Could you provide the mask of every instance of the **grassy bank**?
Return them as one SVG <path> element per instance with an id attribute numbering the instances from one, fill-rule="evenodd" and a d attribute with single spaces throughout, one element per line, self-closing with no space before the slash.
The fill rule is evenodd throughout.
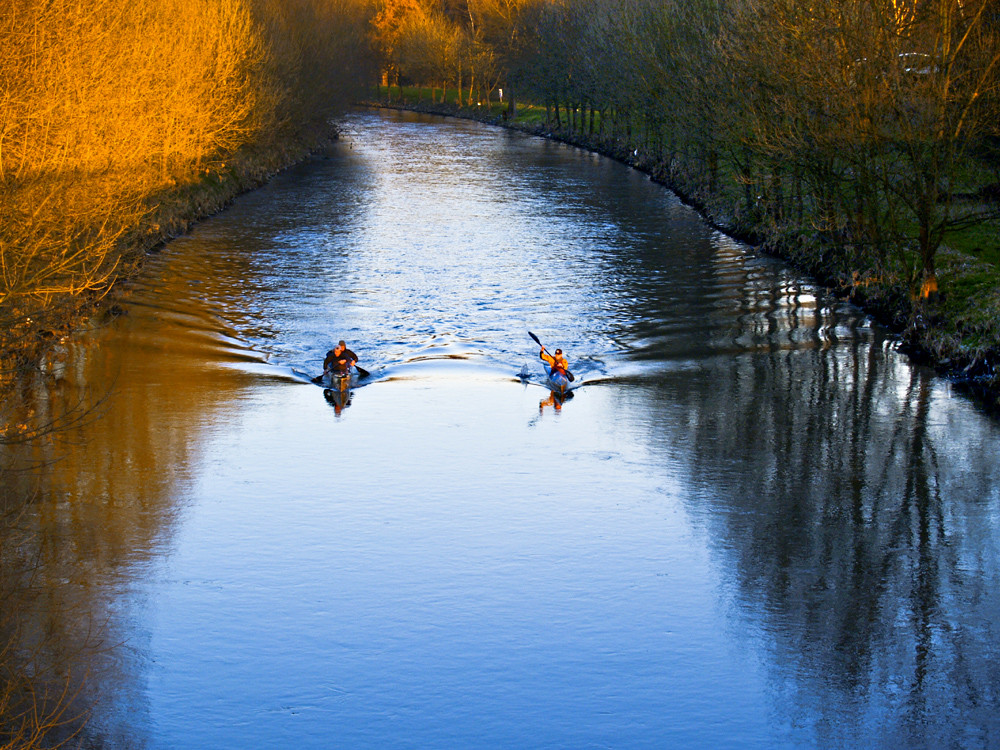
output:
<path id="1" fill-rule="evenodd" d="M 849 299 L 900 336 L 900 348 L 917 361 L 931 365 L 961 388 L 967 389 L 991 409 L 1000 409 L 1000 222 L 984 223 L 949 232 L 936 256 L 938 290 L 923 298 L 912 284 L 913 275 L 902 252 L 878 267 L 866 266 L 861 254 L 820 232 L 784 231 L 745 207 L 735 169 L 723 165 L 716 185 L 705 184 L 704 172 L 688 169 L 678 160 L 668 161 L 646 152 L 629 138 L 602 136 L 599 119 L 591 132 L 583 133 L 554 125 L 552 112 L 535 105 L 519 104 L 515 116 L 510 118 L 505 104 L 495 100 L 470 107 L 458 104 L 456 91 L 440 92 L 433 102 L 428 88 L 409 87 L 381 88 L 369 104 L 473 119 L 566 142 L 605 155 L 645 172 L 697 209 L 712 226 L 752 244 L 762 252 L 781 257 L 834 292 Z M 986 184 L 983 189 L 959 198 L 973 208 L 999 200 Z"/>

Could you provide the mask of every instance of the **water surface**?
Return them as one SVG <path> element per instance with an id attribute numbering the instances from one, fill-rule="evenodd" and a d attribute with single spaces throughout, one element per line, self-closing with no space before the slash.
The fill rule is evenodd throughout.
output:
<path id="1" fill-rule="evenodd" d="M 998 425 L 943 381 L 896 353 L 894 339 L 829 292 L 709 228 L 670 194 L 632 169 L 565 146 L 472 123 L 397 113 L 358 112 L 331 153 L 291 170 L 160 251 L 120 305 L 124 314 L 61 346 L 32 401 L 38 414 L 57 414 L 102 397 L 96 416 L 9 462 L 39 462 L 8 486 L 31 494 L 24 556 L 38 561 L 33 585 L 18 599 L 49 659 L 85 677 L 80 700 L 92 708 L 86 742 L 109 747 L 965 748 L 1000 747 Z M 310 380 L 337 339 L 344 338 L 372 374 L 343 401 L 331 401 Z M 529 330 L 567 352 L 579 386 L 564 404 L 550 398 Z"/>

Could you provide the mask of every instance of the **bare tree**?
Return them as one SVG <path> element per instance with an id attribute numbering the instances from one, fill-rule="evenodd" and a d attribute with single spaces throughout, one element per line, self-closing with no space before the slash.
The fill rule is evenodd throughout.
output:
<path id="1" fill-rule="evenodd" d="M 999 41 L 985 14 L 989 3 L 859 3 L 822 2 L 805 5 L 784 0 L 746 0 L 735 5 L 735 21 L 724 41 L 732 91 L 746 94 L 731 100 L 743 131 L 742 144 L 765 168 L 758 192 L 768 200 L 765 210 L 784 228 L 792 218 L 775 207 L 785 205 L 775 183 L 776 170 L 796 173 L 809 189 L 800 199 L 810 222 L 833 241 L 847 248 L 846 262 L 859 270 L 900 275 L 924 297 L 937 288 L 935 256 L 948 230 L 982 218 L 968 212 L 955 213 L 953 196 L 962 190 L 962 174 L 977 165 L 970 151 L 984 135 L 997 132 L 996 90 Z"/>

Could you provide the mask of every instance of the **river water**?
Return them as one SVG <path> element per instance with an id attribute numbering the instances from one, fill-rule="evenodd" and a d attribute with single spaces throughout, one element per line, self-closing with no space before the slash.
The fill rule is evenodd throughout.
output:
<path id="1" fill-rule="evenodd" d="M 31 497 L 6 547 L 32 566 L 14 600 L 26 623 L 21 640 L 80 690 L 73 704 L 89 709 L 86 746 L 120 748 L 780 748 L 1000 748 L 1000 424 L 944 381 L 897 353 L 892 337 L 829 292 L 710 228 L 662 187 L 620 164 L 559 144 L 469 122 L 364 110 L 347 118 L 344 138 L 326 155 L 289 171 L 159 251 L 119 305 L 119 314 L 57 348 L 40 386 L 26 393 L 38 420 L 67 414 L 80 420 L 18 454 L 6 451 L 7 493 Z M 344 400 L 309 382 L 338 338 L 345 338 L 370 373 Z M 564 403 L 550 396 L 529 330 L 568 355 L 576 388 Z"/>

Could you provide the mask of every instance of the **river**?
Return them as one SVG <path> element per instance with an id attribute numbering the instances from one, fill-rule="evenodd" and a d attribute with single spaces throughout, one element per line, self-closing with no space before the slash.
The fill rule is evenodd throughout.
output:
<path id="1" fill-rule="evenodd" d="M 26 623 L 21 643 L 78 689 L 73 704 L 89 710 L 85 746 L 117 748 L 1000 748 L 1000 424 L 949 384 L 897 352 L 895 338 L 829 291 L 707 226 L 669 192 L 621 164 L 554 142 L 465 121 L 391 112 L 359 111 L 346 118 L 343 138 L 326 155 L 293 168 L 158 251 L 107 320 L 59 345 L 27 399 L 38 418 L 80 418 L 23 451 L 6 450 L 7 495 L 30 498 L 16 532 L 2 541 L 31 567 L 13 600 Z M 343 337 L 369 372 L 344 400 L 311 383 L 328 349 Z M 529 329 L 551 348 L 563 347 L 576 377 L 571 399 L 551 398 Z"/>

